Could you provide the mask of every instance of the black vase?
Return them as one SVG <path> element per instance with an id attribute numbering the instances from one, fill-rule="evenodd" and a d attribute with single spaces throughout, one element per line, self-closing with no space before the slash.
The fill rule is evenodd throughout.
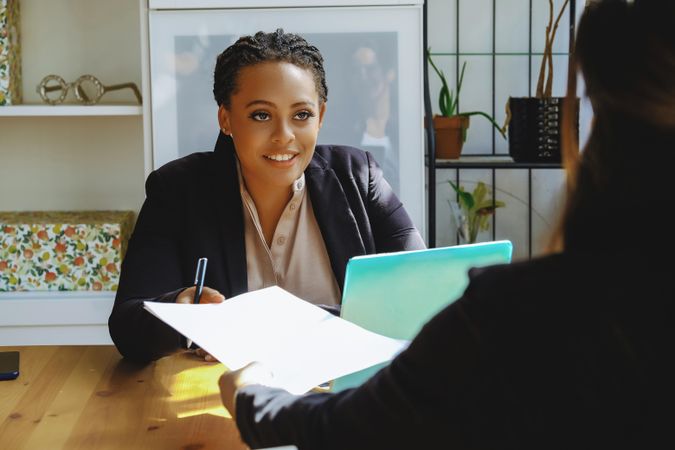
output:
<path id="1" fill-rule="evenodd" d="M 529 163 L 544 162 L 561 163 L 561 131 L 564 97 L 537 98 L 531 97 L 522 97 L 518 98 L 510 97 L 509 104 L 511 119 L 508 127 L 509 147 L 509 153 L 515 162 L 522 162 Z M 579 103 L 577 98 L 574 122 L 577 136 L 578 134 L 578 119 Z"/>

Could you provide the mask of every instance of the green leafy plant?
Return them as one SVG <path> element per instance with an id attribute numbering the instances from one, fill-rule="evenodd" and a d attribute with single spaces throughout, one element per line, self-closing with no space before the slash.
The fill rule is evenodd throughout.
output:
<path id="1" fill-rule="evenodd" d="M 499 126 L 492 116 L 482 111 L 459 112 L 459 97 L 466 68 L 466 61 L 463 63 L 459 78 L 456 86 L 454 92 L 450 89 L 443 71 L 438 69 L 431 57 L 430 49 L 427 49 L 427 58 L 433 69 L 440 78 L 442 85 L 439 95 L 439 109 L 442 116 L 449 117 L 459 116 L 468 117 L 476 115 L 484 117 L 491 122 L 491 123 L 504 139 L 506 139 L 505 130 Z M 466 141 L 466 128 L 463 131 L 463 141 Z"/>
<path id="2" fill-rule="evenodd" d="M 478 182 L 472 193 L 466 192 L 463 186 L 458 186 L 450 180 L 447 180 L 458 196 L 459 210 L 454 202 L 450 202 L 451 210 L 458 226 L 458 230 L 462 239 L 469 243 L 475 243 L 479 231 L 484 231 L 488 229 L 490 216 L 495 212 L 496 208 L 504 207 L 505 203 L 501 201 L 496 201 L 492 199 L 488 188 L 486 184 L 482 182 Z"/>

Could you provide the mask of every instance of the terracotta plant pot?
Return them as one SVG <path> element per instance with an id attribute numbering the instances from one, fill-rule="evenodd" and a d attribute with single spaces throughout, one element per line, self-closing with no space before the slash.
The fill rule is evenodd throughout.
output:
<path id="1" fill-rule="evenodd" d="M 436 151 L 436 159 L 457 159 L 460 157 L 464 139 L 465 132 L 469 128 L 470 122 L 469 117 L 459 116 L 448 117 L 435 115 L 433 121 L 435 133 Z"/>

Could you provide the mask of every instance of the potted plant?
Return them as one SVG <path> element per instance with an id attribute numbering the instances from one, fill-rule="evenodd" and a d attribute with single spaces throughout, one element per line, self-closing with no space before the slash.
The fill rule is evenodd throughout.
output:
<path id="1" fill-rule="evenodd" d="M 488 229 L 490 216 L 495 212 L 496 208 L 505 206 L 505 202 L 493 200 L 486 184 L 482 182 L 478 182 L 472 193 L 466 192 L 463 186 L 459 186 L 449 180 L 448 181 L 458 196 L 458 202 L 449 201 L 454 220 L 457 225 L 458 232 L 463 241 L 467 243 L 475 243 L 479 231 L 484 231 Z"/>
<path id="2" fill-rule="evenodd" d="M 535 97 L 510 97 L 507 107 L 507 119 L 509 139 L 509 155 L 517 162 L 561 162 L 560 141 L 564 97 L 552 97 L 553 75 L 553 45 L 561 18 L 570 0 L 565 0 L 554 21 L 554 7 L 553 0 L 549 0 L 549 21 L 546 29 L 544 50 L 540 67 Z M 575 121 L 578 125 L 578 98 L 576 109 L 577 117 Z"/>
<path id="3" fill-rule="evenodd" d="M 505 132 L 496 122 L 493 117 L 482 111 L 459 112 L 459 97 L 466 67 L 466 61 L 462 66 L 460 75 L 454 91 L 450 90 L 443 71 L 439 70 L 431 58 L 430 49 L 427 49 L 427 59 L 432 67 L 441 80 L 442 85 L 439 95 L 439 105 L 440 115 L 434 115 L 433 122 L 436 139 L 436 159 L 455 159 L 459 158 L 463 144 L 466 140 L 467 133 L 470 123 L 470 116 L 479 115 L 487 118 L 505 139 Z"/>

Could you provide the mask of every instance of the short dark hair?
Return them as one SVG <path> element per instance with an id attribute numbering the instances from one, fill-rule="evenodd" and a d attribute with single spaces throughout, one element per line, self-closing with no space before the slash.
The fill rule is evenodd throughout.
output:
<path id="1" fill-rule="evenodd" d="M 319 97 L 321 102 L 325 102 L 327 98 L 327 88 L 323 63 L 323 58 L 318 48 L 310 44 L 302 37 L 296 34 L 286 33 L 280 28 L 274 32 L 266 33 L 261 31 L 252 36 L 242 36 L 233 44 L 227 48 L 218 56 L 214 72 L 214 83 L 213 92 L 217 104 L 229 108 L 232 94 L 236 92 L 238 76 L 242 68 L 265 62 L 287 62 L 311 71 L 313 76 Z"/>

